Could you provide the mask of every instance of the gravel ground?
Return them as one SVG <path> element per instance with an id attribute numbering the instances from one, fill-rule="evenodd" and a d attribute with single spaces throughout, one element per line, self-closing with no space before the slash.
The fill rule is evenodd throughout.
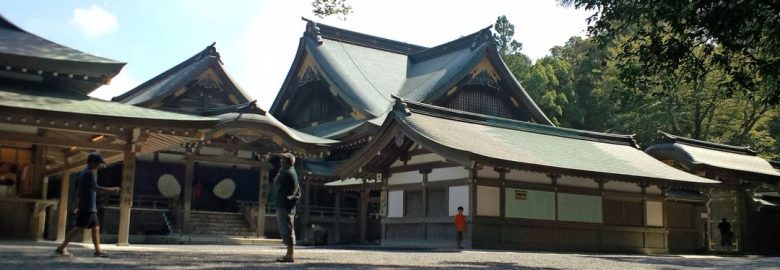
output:
<path id="1" fill-rule="evenodd" d="M 303 247 L 297 250 L 297 261 L 292 264 L 275 263 L 274 258 L 284 253 L 282 247 L 268 246 L 167 245 L 134 245 L 130 247 L 118 247 L 110 244 L 104 245 L 104 249 L 111 254 L 111 258 L 93 258 L 91 246 L 75 244 L 69 248 L 74 257 L 60 257 L 53 254 L 56 243 L 48 242 L 0 242 L 0 269 L 214 269 L 269 269 L 273 268 L 306 269 L 332 268 L 337 269 L 501 269 L 729 269 L 780 269 L 780 257 L 762 257 L 756 256 L 736 257 L 668 255 L 662 256 L 593 254 L 533 252 L 469 250 L 386 250 L 375 248 L 313 248 Z"/>

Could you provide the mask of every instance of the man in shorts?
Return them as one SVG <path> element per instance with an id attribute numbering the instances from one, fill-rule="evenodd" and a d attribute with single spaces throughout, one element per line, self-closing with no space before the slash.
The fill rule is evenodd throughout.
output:
<path id="1" fill-rule="evenodd" d="M 105 163 L 100 155 L 96 153 L 90 153 L 87 159 L 87 167 L 81 171 L 76 183 L 78 203 L 76 227 L 68 233 L 63 243 L 56 249 L 56 253 L 61 255 L 70 256 L 66 248 L 69 242 L 73 241 L 76 237 L 86 229 L 91 229 L 92 239 L 95 249 L 94 255 L 97 257 L 107 257 L 107 254 L 101 251 L 100 246 L 100 228 L 97 213 L 97 191 L 110 192 L 119 193 L 120 187 L 102 187 L 97 185 L 97 170 Z"/>
<path id="2" fill-rule="evenodd" d="M 300 188 L 296 171 L 294 170 L 295 156 L 290 153 L 284 153 L 280 155 L 280 167 L 277 174 L 272 183 L 272 201 L 276 210 L 279 233 L 287 249 L 286 255 L 282 257 L 277 258 L 277 262 L 294 262 L 294 253 L 295 237 L 294 226 L 295 208 L 300 196 Z"/>

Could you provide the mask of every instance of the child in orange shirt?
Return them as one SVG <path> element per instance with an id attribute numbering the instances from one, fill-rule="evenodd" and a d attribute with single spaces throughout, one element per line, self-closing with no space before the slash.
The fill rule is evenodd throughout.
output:
<path id="1" fill-rule="evenodd" d="M 464 215 L 463 214 L 464 209 L 461 205 L 457 209 L 458 213 L 455 216 L 454 221 L 457 234 L 457 245 L 459 249 L 463 249 L 464 247 L 462 245 L 463 233 L 465 229 L 466 223 L 466 219 Z"/>

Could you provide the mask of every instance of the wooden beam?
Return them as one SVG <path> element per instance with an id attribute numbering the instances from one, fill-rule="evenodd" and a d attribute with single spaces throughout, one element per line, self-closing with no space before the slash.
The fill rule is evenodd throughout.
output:
<path id="1" fill-rule="evenodd" d="M 242 165 L 257 166 L 257 160 L 246 159 L 230 156 L 219 156 L 199 155 L 195 155 L 192 157 L 194 161 L 207 162 L 226 164 Z"/>
<path id="2" fill-rule="evenodd" d="M 4 141 L 18 141 L 31 143 L 37 145 L 55 146 L 60 147 L 67 148 L 75 146 L 75 147 L 118 152 L 123 151 L 123 146 L 120 144 L 115 144 L 100 142 L 91 142 L 87 140 L 83 141 L 48 137 L 23 133 L 0 131 L 0 138 Z"/>

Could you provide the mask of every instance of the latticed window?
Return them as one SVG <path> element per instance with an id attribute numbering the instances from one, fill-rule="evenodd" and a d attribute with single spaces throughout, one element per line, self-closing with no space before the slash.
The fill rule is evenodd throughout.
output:
<path id="1" fill-rule="evenodd" d="M 330 92 L 328 84 L 323 81 L 317 81 L 306 84 L 299 89 L 293 104 L 284 111 L 285 118 L 283 122 L 288 125 L 296 127 L 309 125 L 314 122 L 325 122 L 334 120 L 339 116 L 347 116 L 351 111 L 347 105 L 341 100 Z"/>
<path id="2" fill-rule="evenodd" d="M 471 86 L 457 92 L 448 102 L 447 107 L 453 109 L 481 114 L 489 115 L 498 117 L 515 119 L 516 118 L 511 112 L 511 106 L 507 99 L 503 99 L 497 95 L 496 90 L 491 88 L 476 86 Z"/>

